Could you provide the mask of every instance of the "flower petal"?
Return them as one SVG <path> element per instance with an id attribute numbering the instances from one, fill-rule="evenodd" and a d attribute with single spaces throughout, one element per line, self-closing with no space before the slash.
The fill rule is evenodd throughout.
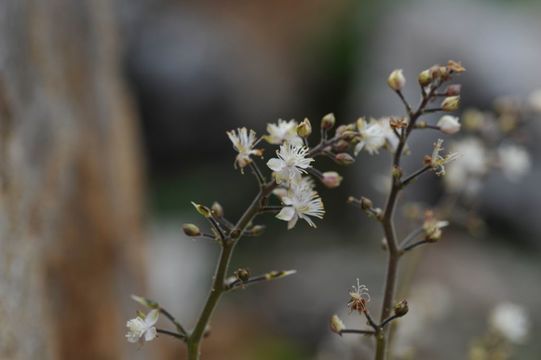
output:
<path id="1" fill-rule="evenodd" d="M 282 170 L 284 168 L 285 164 L 286 163 L 282 160 L 277 158 L 272 158 L 267 162 L 267 166 L 272 170 L 277 172 Z"/>
<path id="2" fill-rule="evenodd" d="M 354 155 L 357 156 L 358 154 L 363 148 L 365 144 L 365 143 L 366 142 L 362 141 L 360 142 L 355 146 L 354 151 Z"/>
<path id="3" fill-rule="evenodd" d="M 153 309 L 146 315 L 145 320 L 144 320 L 147 327 L 150 327 L 155 325 L 158 320 L 159 314 L 159 310 L 157 309 Z"/>
<path id="4" fill-rule="evenodd" d="M 150 341 L 157 337 L 157 331 L 155 327 L 153 327 L 149 329 L 145 332 L 145 341 Z"/>
<path id="5" fill-rule="evenodd" d="M 299 218 L 297 215 L 298 214 L 294 214 L 293 218 L 288 222 L 288 230 L 291 230 L 296 224 Z"/>
<path id="6" fill-rule="evenodd" d="M 295 215 L 295 211 L 293 207 L 287 206 L 288 207 L 283 207 L 280 212 L 276 215 L 277 218 L 281 220 L 288 221 L 292 220 Z"/>

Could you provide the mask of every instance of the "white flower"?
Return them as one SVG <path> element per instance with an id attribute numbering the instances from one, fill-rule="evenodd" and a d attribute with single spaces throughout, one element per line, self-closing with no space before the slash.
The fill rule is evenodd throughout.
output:
<path id="1" fill-rule="evenodd" d="M 452 144 L 451 149 L 456 152 L 462 154 L 459 158 L 447 166 L 447 174 L 443 180 L 448 189 L 453 192 L 459 192 L 463 191 L 468 195 L 472 195 L 478 191 L 482 185 L 481 178 L 487 173 L 489 166 L 488 157 L 485 149 L 481 141 L 476 138 L 471 137 Z"/>
<path id="2" fill-rule="evenodd" d="M 530 171 L 532 165 L 529 153 L 522 147 L 515 145 L 503 145 L 498 148 L 498 155 L 499 161 L 503 174 L 511 181 L 515 182 L 519 180 Z"/>
<path id="3" fill-rule="evenodd" d="M 513 343 L 523 343 L 527 338 L 529 327 L 529 323 L 527 314 L 524 308 L 516 304 L 510 303 L 501 303 L 496 306 L 490 314 L 489 323 L 491 327 Z"/>
<path id="4" fill-rule="evenodd" d="M 384 125 L 380 122 L 373 119 L 367 124 L 365 120 L 362 118 L 357 121 L 357 125 L 361 140 L 356 146 L 354 150 L 354 154 L 357 155 L 361 150 L 365 149 L 371 154 L 378 153 L 379 149 L 385 145 L 387 137 L 387 133 Z"/>
<path id="5" fill-rule="evenodd" d="M 127 322 L 128 331 L 126 335 L 127 340 L 132 343 L 141 342 L 143 341 L 143 335 L 144 337 L 144 341 L 150 341 L 154 339 L 157 335 L 157 331 L 154 325 L 155 325 L 158 319 L 159 315 L 159 309 L 153 309 L 148 313 L 144 319 L 139 316 Z"/>
<path id="6" fill-rule="evenodd" d="M 299 182 L 294 182 L 292 183 L 287 195 L 282 198 L 284 206 L 281 211 L 277 214 L 277 218 L 288 222 L 288 229 L 292 229 L 296 224 L 299 218 L 303 219 L 312 227 L 316 227 L 310 216 L 316 217 L 322 219 L 325 212 L 324 209 L 323 203 L 317 192 L 313 190 L 313 182 L 301 178 Z"/>
<path id="7" fill-rule="evenodd" d="M 278 184 L 283 184 L 286 186 L 292 182 L 299 181 L 302 174 L 306 173 L 306 169 L 310 167 L 310 163 L 315 160 L 311 158 L 306 158 L 309 149 L 301 145 L 295 145 L 287 143 L 283 143 L 277 153 L 278 158 L 273 158 L 268 161 L 267 164 L 270 169 L 274 171 L 274 175 L 275 179 Z"/>
<path id="8" fill-rule="evenodd" d="M 226 133 L 233 144 L 234 149 L 238 152 L 235 162 L 235 169 L 238 165 L 242 169 L 251 163 L 252 161 L 250 157 L 251 155 L 262 156 L 262 150 L 256 149 L 252 149 L 256 142 L 256 134 L 254 130 L 248 131 L 245 127 L 237 129 L 236 131 L 233 130 Z"/>
<path id="9" fill-rule="evenodd" d="M 390 117 L 386 117 L 379 120 L 378 121 L 382 127 L 388 149 L 393 152 L 395 152 L 397 148 L 399 143 L 399 139 L 392 127 L 390 126 L 391 119 Z"/>
<path id="10" fill-rule="evenodd" d="M 461 128 L 461 124 L 459 123 L 459 119 L 460 118 L 449 115 L 445 115 L 441 117 L 437 123 L 437 125 L 441 131 L 447 134 L 453 134 L 457 133 L 460 129 Z"/>
<path id="11" fill-rule="evenodd" d="M 303 143 L 302 139 L 297 134 L 297 122 L 294 120 L 286 121 L 279 119 L 277 123 L 278 124 L 270 123 L 267 126 L 267 130 L 269 134 L 264 136 L 264 138 L 268 143 L 273 144 L 281 144 L 285 142 L 296 145 L 302 145 Z"/>

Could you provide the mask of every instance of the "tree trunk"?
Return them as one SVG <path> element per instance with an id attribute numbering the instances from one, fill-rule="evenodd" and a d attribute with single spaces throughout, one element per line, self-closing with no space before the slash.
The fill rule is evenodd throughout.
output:
<path id="1" fill-rule="evenodd" d="M 2 0 L 0 4 L 0 359 L 118 359 L 124 357 L 123 329 L 129 309 L 128 294 L 140 289 L 142 278 L 142 203 L 141 178 L 135 117 L 119 75 L 119 59 L 112 2 L 108 0 Z"/>

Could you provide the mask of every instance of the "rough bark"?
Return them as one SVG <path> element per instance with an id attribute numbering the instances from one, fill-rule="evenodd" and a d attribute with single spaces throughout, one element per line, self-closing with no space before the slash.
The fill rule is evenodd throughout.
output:
<path id="1" fill-rule="evenodd" d="M 0 359 L 119 359 L 124 355 L 122 335 L 127 306 L 123 299 L 141 283 L 141 178 L 134 116 L 119 74 L 117 43 L 111 2 L 107 0 L 3 0 L 0 4 Z"/>

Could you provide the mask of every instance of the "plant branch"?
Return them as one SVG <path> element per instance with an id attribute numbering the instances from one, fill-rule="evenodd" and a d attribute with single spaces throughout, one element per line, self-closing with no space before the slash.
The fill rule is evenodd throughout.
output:
<path id="1" fill-rule="evenodd" d="M 427 165 L 423 167 L 414 172 L 401 181 L 401 186 L 404 187 L 421 175 L 432 168 L 430 165 Z"/>
<path id="2" fill-rule="evenodd" d="M 431 241 L 424 239 L 425 240 L 421 240 L 406 246 L 401 250 L 401 253 L 404 253 L 413 249 L 417 247 L 422 245 L 431 243 L 433 241 Z"/>
<path id="3" fill-rule="evenodd" d="M 346 329 L 339 332 L 340 335 L 345 334 L 357 334 L 370 335 L 374 335 L 375 333 L 375 331 L 371 330 Z"/>
<path id="4" fill-rule="evenodd" d="M 160 307 L 159 309 L 160 313 L 164 315 L 165 317 L 171 321 L 176 328 L 178 332 L 186 338 L 188 335 L 187 331 L 183 328 L 181 324 L 166 310 Z"/>
<path id="5" fill-rule="evenodd" d="M 157 328 L 156 331 L 157 333 L 164 334 L 170 336 L 171 336 L 185 342 L 186 340 L 186 336 L 181 334 L 166 330 Z"/>

